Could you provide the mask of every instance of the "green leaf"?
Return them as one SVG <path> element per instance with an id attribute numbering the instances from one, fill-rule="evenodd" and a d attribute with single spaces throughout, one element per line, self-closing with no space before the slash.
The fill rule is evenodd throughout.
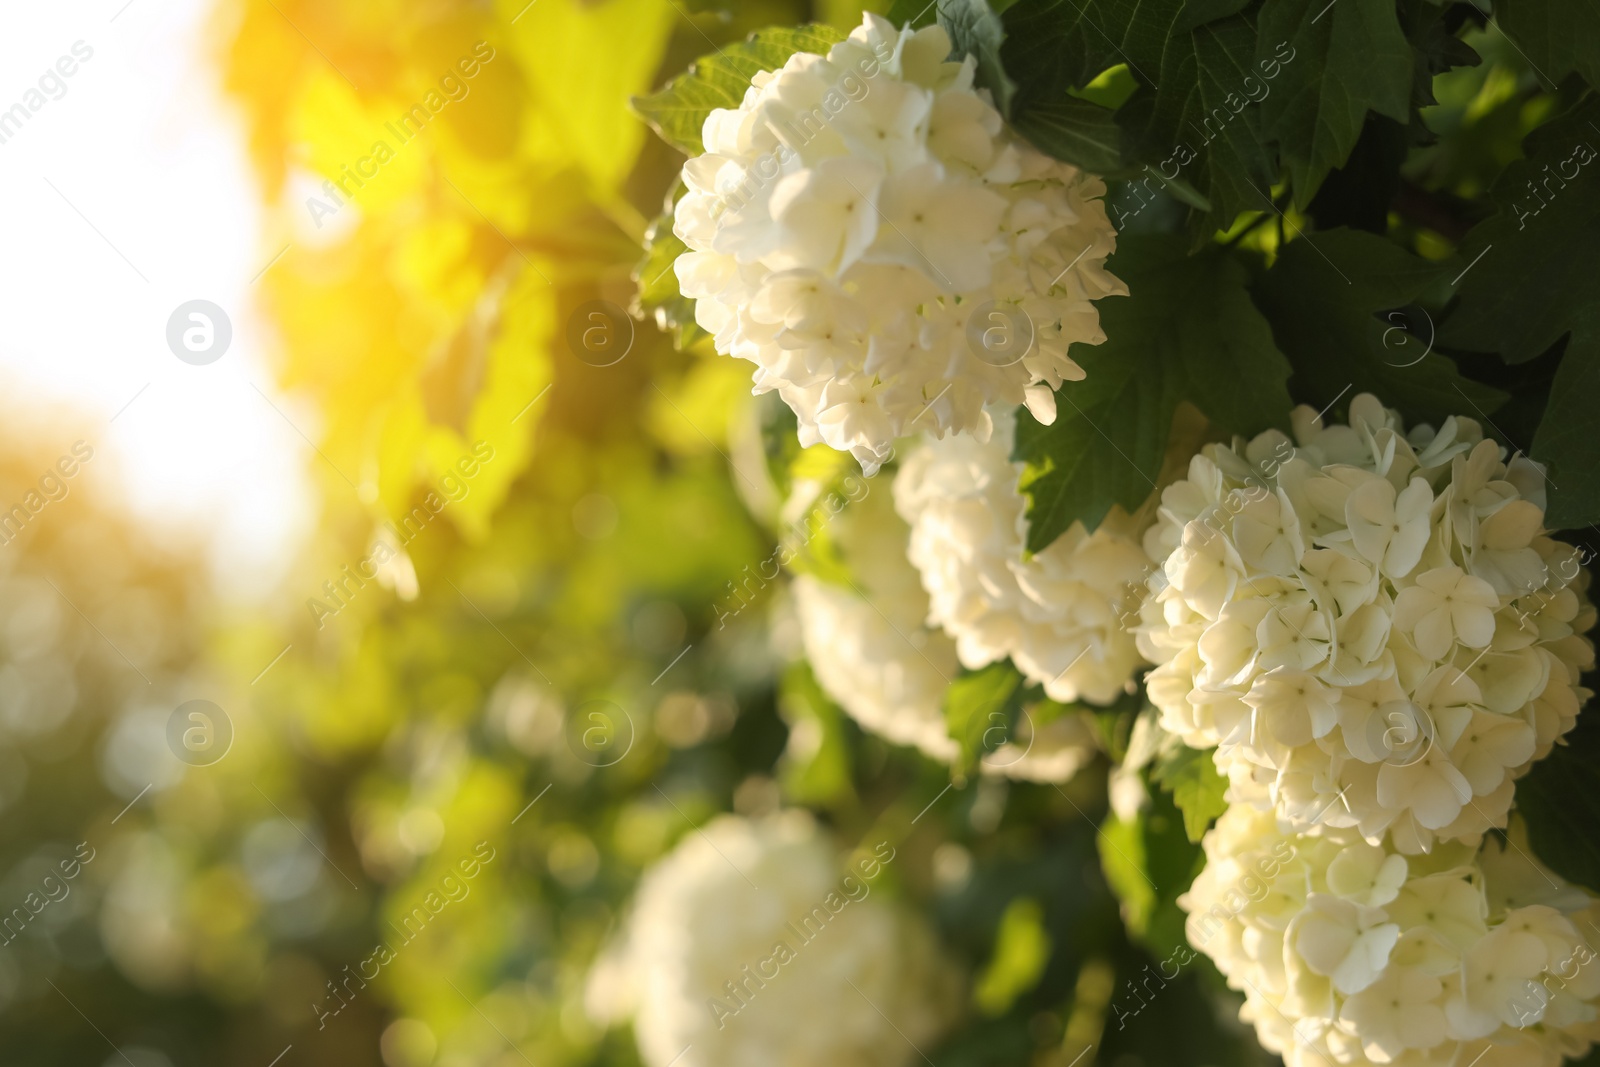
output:
<path id="1" fill-rule="evenodd" d="M 1025 412 L 1020 414 L 1013 458 L 1026 464 L 1020 486 L 1029 499 L 1029 551 L 1040 551 L 1078 520 L 1093 530 L 1114 504 L 1133 511 L 1154 489 L 1164 456 L 1174 411 L 1180 399 L 1188 399 L 1225 430 L 1248 435 L 1286 422 L 1291 404 L 1286 384 L 1290 366 L 1274 344 L 1271 331 L 1248 297 L 1246 269 L 1232 253 L 1215 246 L 1193 257 L 1185 255 L 1185 241 L 1176 235 L 1125 235 L 1107 266 L 1129 286 L 1131 296 L 1109 298 L 1098 303 L 1107 340 L 1099 346 L 1074 345 L 1069 353 L 1085 370 L 1086 378 L 1058 389 L 1056 422 L 1044 427 Z"/>
<path id="2" fill-rule="evenodd" d="M 930 0 L 894 0 L 885 16 L 890 21 L 899 29 L 909 25 L 913 28 L 920 28 L 936 21 L 935 6 Z"/>
<path id="3" fill-rule="evenodd" d="M 1531 456 L 1548 465 L 1548 507 L 1545 522 L 1553 529 L 1574 529 L 1600 522 L 1600 437 L 1592 421 L 1600 398 L 1600 338 L 1590 331 L 1572 339 L 1557 371 L 1542 420 L 1532 442 Z"/>
<path id="4" fill-rule="evenodd" d="M 1494 6 L 1502 31 L 1518 45 L 1537 73 L 1553 87 L 1573 71 L 1577 73 L 1592 87 L 1600 87 L 1600 7 L 1591 0 L 1499 0 Z"/>
<path id="5" fill-rule="evenodd" d="M 1043 910 L 1038 901 L 1030 897 L 1018 897 L 1009 904 L 1001 917 L 993 955 L 973 986 L 973 1002 L 985 1016 L 996 1017 L 1005 1014 L 1020 996 L 1037 986 L 1049 959 L 1053 941 L 1043 923 Z"/>
<path id="6" fill-rule="evenodd" d="M 1420 259 L 1382 237 L 1360 231 L 1337 229 L 1302 237 L 1284 246 L 1276 263 L 1255 285 L 1256 301 L 1271 324 L 1275 341 L 1293 364 L 1295 397 L 1320 409 L 1367 391 L 1404 413 L 1408 422 L 1438 422 L 1455 413 L 1483 421 L 1507 398 L 1503 392 L 1463 377 L 1452 360 L 1432 349 L 1431 338 L 1415 336 L 1403 327 L 1406 320 L 1393 310 L 1409 304 L 1444 276 L 1445 267 Z"/>
<path id="7" fill-rule="evenodd" d="M 1592 98 L 1525 138 L 1524 158 L 1508 165 L 1491 192 L 1500 211 L 1467 234 L 1451 270 L 1461 275 L 1458 306 L 1441 330 L 1441 343 L 1473 351 L 1496 351 L 1510 365 L 1535 359 L 1568 338 L 1545 413 L 1532 442 L 1516 442 L 1549 467 L 1549 525 L 1566 529 L 1600 521 L 1600 436 L 1593 431 L 1592 417 L 1600 397 L 1600 304 L 1594 297 L 1595 279 L 1600 273 L 1600 103 Z"/>
<path id="8" fill-rule="evenodd" d="M 1202 229 L 1224 229 L 1243 211 L 1268 209 L 1270 187 L 1276 175 L 1276 164 L 1261 131 L 1261 104 L 1251 101 L 1251 85 L 1259 95 L 1271 88 L 1256 59 L 1257 33 L 1246 17 L 1235 16 L 1174 34 L 1154 57 L 1145 57 L 1141 63 L 1155 80 L 1149 90 L 1141 89 L 1117 115 L 1139 157 L 1152 165 L 1165 177 L 1183 177 L 1213 204 L 1213 213 Z"/>
<path id="9" fill-rule="evenodd" d="M 1120 146 L 1121 134 L 1112 111 L 1089 102 L 1064 96 L 1055 102 L 1033 104 L 1014 117 L 1013 126 L 1024 137 L 1046 154 L 1096 174 L 1112 174 L 1124 168 Z"/>
<path id="10" fill-rule="evenodd" d="M 1600 716 L 1590 712 L 1580 715 L 1574 730 L 1518 782 L 1515 797 L 1516 807 L 1526 824 L 1529 841 L 1537 858 L 1560 877 L 1600 894 Z"/>
<path id="11" fill-rule="evenodd" d="M 1216 769 L 1211 750 L 1199 750 L 1180 745 L 1154 764 L 1150 777 L 1171 794 L 1175 805 L 1182 813 L 1185 832 L 1190 842 L 1199 842 L 1210 825 L 1228 807 L 1224 795 L 1229 782 Z"/>
<path id="12" fill-rule="evenodd" d="M 661 330 L 672 332 L 676 348 L 685 349 L 707 334 L 695 321 L 693 300 L 682 296 L 673 264 L 688 248 L 673 232 L 671 208 L 651 223 L 645 234 L 645 256 L 635 267 L 632 276 L 636 289 L 633 313 L 652 318 Z"/>
<path id="13" fill-rule="evenodd" d="M 1264 81 L 1255 61 L 1256 33 L 1249 18 L 1236 14 L 1249 4 L 1238 0 L 1024 0 L 1005 12 L 1006 39 L 1002 52 L 1008 72 L 1019 84 L 1014 111 L 1019 118 L 1038 105 L 1060 99 L 1068 90 L 1079 90 L 1108 69 L 1124 63 L 1141 86 L 1116 115 L 1126 137 L 1123 154 L 1159 170 L 1165 180 L 1179 179 L 1199 191 L 1196 199 L 1214 207 L 1213 228 L 1222 228 L 1241 211 L 1264 208 L 1276 167 L 1259 131 L 1259 105 L 1248 98 L 1247 87 Z"/>
<path id="14" fill-rule="evenodd" d="M 1310 0 L 1265 0 L 1258 17 L 1257 62 L 1279 59 L 1282 67 L 1260 103 L 1263 136 L 1276 143 L 1291 177 L 1295 203 L 1304 209 L 1330 170 L 1345 163 L 1363 128 L 1369 111 L 1406 123 L 1411 115 L 1413 52 L 1397 18 L 1395 0 L 1339 0 L 1326 4 Z"/>
<path id="15" fill-rule="evenodd" d="M 651 95 L 633 98 L 632 108 L 670 144 L 691 157 L 705 152 L 701 136 L 705 120 L 713 109 L 738 108 L 755 73 L 779 68 L 796 52 L 825 53 L 845 36 L 828 25 L 810 24 L 795 28 L 777 27 L 752 34 L 747 41 L 729 44 L 693 63 L 686 74 L 672 80 L 665 88 Z"/>
<path id="16" fill-rule="evenodd" d="M 1186 891 L 1205 863 L 1204 851 L 1187 837 L 1181 815 L 1168 793 L 1152 789 L 1150 803 L 1130 822 L 1111 816 L 1102 824 L 1098 847 L 1107 880 L 1121 902 L 1124 921 L 1131 936 L 1162 958 L 1187 942 L 1184 931 L 1184 915 L 1176 899 Z"/>
<path id="17" fill-rule="evenodd" d="M 785 795 L 801 803 L 828 807 L 852 799 L 850 748 L 845 740 L 845 714 L 823 693 L 808 664 L 799 661 L 785 673 L 778 705 L 781 716 L 792 732 L 807 722 L 817 740 L 815 744 L 804 748 L 805 756 L 796 757 L 796 745 L 786 748 L 781 770 Z"/>
<path id="18" fill-rule="evenodd" d="M 1134 68 L 1134 58 L 1125 53 L 1135 5 L 1125 0 L 1022 0 L 1006 10 L 1003 20 L 1006 36 L 1000 53 L 1010 76 L 1017 81 L 1022 102 L 1059 98 L 1069 89 L 1081 89 L 1109 68 L 1126 62 Z M 1152 19 L 1181 7 L 1181 0 L 1158 0 L 1148 14 Z M 1141 82 L 1145 80 L 1135 66 L 1133 73 Z"/>
<path id="19" fill-rule="evenodd" d="M 1006 35 L 1001 19 L 986 0 L 938 0 L 938 21 L 950 36 L 956 55 L 972 55 L 977 62 L 976 84 L 991 90 L 996 108 L 1004 115 L 1009 117 L 1017 85 L 1007 73 L 1001 58 L 1001 48 Z"/>
<path id="20" fill-rule="evenodd" d="M 1023 691 L 1022 676 L 1007 660 L 955 678 L 946 691 L 943 709 L 948 735 L 961 746 L 956 772 L 964 776 L 973 770 L 982 756 L 1012 736 L 1012 726 L 1020 706 Z"/>

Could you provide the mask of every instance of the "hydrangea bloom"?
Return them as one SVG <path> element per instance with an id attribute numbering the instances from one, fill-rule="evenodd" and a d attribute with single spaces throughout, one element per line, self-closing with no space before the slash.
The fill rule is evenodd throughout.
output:
<path id="1" fill-rule="evenodd" d="M 901 1067 L 917 1057 L 914 1047 L 936 1038 L 956 1007 L 955 975 L 922 919 L 880 897 L 876 887 L 896 852 L 887 842 L 872 844 L 845 864 L 806 813 L 793 811 L 755 821 L 725 815 L 686 837 L 672 853 L 643 876 L 625 939 L 591 974 L 588 1000 L 591 1012 L 609 1021 L 633 1013 L 641 1058 L 651 1067 L 812 1067 L 817 1063 L 847 1067 Z"/>
<path id="2" fill-rule="evenodd" d="M 973 89 L 975 61 L 947 62 L 952 42 L 938 26 L 903 32 L 870 13 L 860 27 L 825 56 L 797 53 L 779 70 L 756 75 L 739 109 L 712 111 L 703 128 L 704 153 L 683 167 L 687 191 L 675 208 L 674 231 L 690 250 L 675 263 L 682 293 L 696 300 L 696 321 L 714 337 L 717 350 L 756 363 L 755 392 L 777 391 L 798 416 L 802 442 L 851 451 L 870 474 L 887 458 L 894 438 L 920 431 L 988 433 L 987 403 L 1031 404 L 1053 414 L 1052 389 L 1083 374 L 1066 353 L 1070 344 L 1103 341 L 1093 299 L 1127 290 L 1102 267 L 1116 239 L 1101 200 L 1104 184 L 1040 153 L 1007 130 L 985 91 Z"/>
<path id="3" fill-rule="evenodd" d="M 1012 413 L 996 411 L 995 432 L 986 443 L 966 436 L 928 442 L 907 457 L 895 478 L 896 508 L 911 525 L 909 557 L 920 573 L 930 601 L 929 620 L 955 636 L 961 663 L 971 670 L 1010 657 L 1025 676 L 1043 685 L 1052 700 L 1108 703 L 1129 688 L 1141 659 L 1130 625 L 1150 564 L 1135 535 L 1135 522 L 1117 510 L 1091 534 L 1078 522 L 1042 551 L 1026 559 L 1026 501 L 1017 489 L 1021 466 L 1010 461 L 1014 429 Z"/>
<path id="4" fill-rule="evenodd" d="M 1422 425 L 1407 434 L 1396 414 L 1365 394 L 1352 403 L 1349 424 L 1326 427 L 1308 407 L 1295 410 L 1293 439 L 1274 431 L 1230 447 L 1212 446 L 1193 459 L 1188 478 L 1164 490 L 1158 524 L 1146 533 L 1146 548 L 1162 565 L 1143 608 L 1140 648 L 1158 667 L 1147 680 L 1164 728 L 1196 747 L 1218 746 L 1216 761 L 1237 786 L 1254 782 L 1267 788 L 1251 792 L 1297 825 L 1354 826 L 1374 844 L 1387 832 L 1402 852 L 1425 851 L 1435 839 L 1472 839 L 1505 821 L 1515 780 L 1571 726 L 1588 692 L 1576 683 L 1594 655 L 1585 633 L 1596 618 L 1575 549 L 1544 536 L 1542 472 L 1526 458 L 1510 458 L 1469 419 L 1449 418 L 1437 431 Z"/>
<path id="5" fill-rule="evenodd" d="M 837 584 L 809 574 L 796 575 L 793 587 L 804 649 L 821 688 L 865 728 L 900 744 L 913 745 L 931 758 L 948 763 L 958 756 L 958 746 L 947 733 L 942 707 L 947 684 L 959 674 L 955 642 L 941 630 L 928 626 L 929 600 L 907 558 L 908 528 L 897 516 L 887 488 L 879 486 L 834 519 L 833 533 L 854 585 Z M 1036 726 L 1030 713 L 1014 736 L 995 735 L 981 766 L 984 772 L 1028 780 L 1065 782 L 1099 750 L 1083 714 L 1071 713 Z"/>
<path id="6" fill-rule="evenodd" d="M 1316 836 L 1294 834 L 1270 812 L 1234 804 L 1204 839 L 1207 865 L 1179 904 L 1188 914 L 1186 935 L 1246 998 L 1240 1017 L 1254 1024 L 1262 1046 L 1281 1055 L 1288 1067 L 1387 1064 L 1421 1067 L 1557 1067 L 1564 1057 L 1580 1058 L 1600 1035 L 1600 935 L 1595 934 L 1600 905 L 1528 858 L 1524 842 L 1505 849 L 1492 838 L 1479 855 L 1462 843 L 1441 844 L 1430 856 L 1409 856 L 1367 842 L 1353 829 L 1328 829 Z"/>

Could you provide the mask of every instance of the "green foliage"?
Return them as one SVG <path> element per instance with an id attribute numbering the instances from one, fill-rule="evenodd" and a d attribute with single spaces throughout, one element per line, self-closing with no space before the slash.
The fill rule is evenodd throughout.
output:
<path id="1" fill-rule="evenodd" d="M 1157 760 L 1151 770 L 1151 779 L 1172 795 L 1173 802 L 1181 813 L 1186 836 L 1190 842 L 1198 843 L 1212 823 L 1228 806 L 1224 797 L 1228 783 L 1226 778 L 1216 769 L 1211 750 L 1202 751 L 1179 745 Z"/>
<path id="2" fill-rule="evenodd" d="M 1587 0 L 1501 0 L 1494 7 L 1502 28 L 1526 53 L 1529 61 L 1541 78 L 1554 85 L 1571 73 L 1577 73 L 1591 88 L 1600 84 L 1600 8 Z"/>
<path id="3" fill-rule="evenodd" d="M 1040 980 L 1051 951 L 1051 939 L 1043 923 L 1043 910 L 1037 900 L 1019 896 L 1008 905 L 1001 919 L 992 958 L 978 978 L 973 991 L 973 1000 L 981 1012 L 989 1016 L 1003 1015 L 1014 1004 L 1019 995 L 1033 988 Z"/>
<path id="4" fill-rule="evenodd" d="M 969 775 L 983 755 L 994 750 L 1012 737 L 1012 728 L 1020 709 L 1024 688 L 1022 676 L 1009 661 L 1003 661 L 953 679 L 946 691 L 943 710 L 948 733 L 959 745 L 960 753 L 955 770 L 958 775 Z"/>
<path id="5" fill-rule="evenodd" d="M 990 6 L 989 0 L 937 0 L 938 20 L 950 36 L 955 54 L 973 56 L 976 62 L 978 81 L 990 89 L 997 109 L 1009 117 L 1016 84 L 1007 73 L 1001 59 L 1001 49 L 1005 34 L 1000 18 Z"/>
<path id="6" fill-rule="evenodd" d="M 1027 464 L 1020 484 L 1029 500 L 1029 550 L 1038 552 L 1078 520 L 1093 530 L 1114 505 L 1132 512 L 1154 489 L 1162 467 L 1175 408 L 1185 398 L 1230 432 L 1251 433 L 1285 423 L 1291 403 L 1285 383 L 1290 370 L 1265 321 L 1249 299 L 1247 269 L 1237 256 L 1219 247 L 1188 257 L 1182 237 L 1168 236 L 1125 236 L 1107 266 L 1128 284 L 1131 296 L 1107 298 L 1098 305 L 1107 339 L 1101 346 L 1074 345 L 1069 353 L 1086 371 L 1085 381 L 1069 383 L 1057 392 L 1058 418 L 1044 427 L 1027 414 L 1019 416 L 1014 458 Z"/>
<path id="7" fill-rule="evenodd" d="M 1003 9 L 999 70 L 986 61 L 979 69 L 980 83 L 998 86 L 1015 125 L 1044 151 L 1099 173 L 1126 176 L 1148 168 L 1181 191 L 1196 213 L 1191 230 L 1201 240 L 1213 230 L 1228 229 L 1241 212 L 1267 210 L 1281 170 L 1287 172 L 1294 204 L 1306 208 L 1332 171 L 1345 165 L 1369 122 L 1381 115 L 1409 127 L 1418 108 L 1431 102 L 1426 76 L 1475 58 L 1471 50 L 1447 45 L 1433 29 L 1438 16 L 1392 0 L 1351 0 L 1325 5 L 1296 0 L 1024 0 Z M 1116 139 L 1112 141 L 1108 118 L 1068 104 L 1111 68 L 1126 67 L 1138 88 L 1115 109 Z M 983 20 L 963 1 L 959 21 L 940 6 L 940 18 L 953 34 Z"/>
<path id="8" fill-rule="evenodd" d="M 1506 399 L 1503 392 L 1464 377 L 1450 358 L 1432 349 L 1431 338 L 1410 333 L 1404 315 L 1378 313 L 1403 308 L 1448 276 L 1445 267 L 1422 260 L 1385 238 L 1353 230 L 1338 229 L 1306 236 L 1286 246 L 1275 265 L 1256 284 L 1254 293 L 1276 340 L 1293 365 L 1295 397 L 1320 409 L 1362 392 L 1371 392 L 1405 413 L 1408 422 L 1438 422 L 1457 412 L 1483 420 Z"/>
<path id="9" fill-rule="evenodd" d="M 1531 444 L 1531 455 L 1550 466 L 1548 523 L 1555 528 L 1579 527 L 1600 520 L 1600 438 L 1592 426 L 1593 398 L 1600 393 L 1600 305 L 1594 298 L 1594 280 L 1600 267 L 1600 104 L 1594 97 L 1530 135 L 1524 145 L 1526 158 L 1509 164 L 1492 191 L 1498 214 L 1471 230 L 1452 266 L 1463 273 L 1457 307 L 1441 331 L 1441 342 L 1473 351 L 1496 352 L 1510 365 L 1529 362 L 1565 340 L 1566 345 L 1542 422 Z"/>
<path id="10" fill-rule="evenodd" d="M 1577 726 L 1517 784 L 1516 807 L 1524 822 L 1533 851 L 1544 864 L 1561 877 L 1600 895 L 1600 716 L 1590 709 L 1579 717 Z"/>
<path id="11" fill-rule="evenodd" d="M 776 27 L 753 34 L 744 42 L 730 44 L 698 59 L 689 69 L 658 92 L 633 100 L 633 107 L 668 143 L 691 157 L 705 152 L 701 137 L 704 122 L 712 110 L 738 108 L 754 74 L 780 67 L 796 52 L 824 53 L 845 36 L 827 25 L 811 24 L 795 28 Z"/>
<path id="12" fill-rule="evenodd" d="M 937 20 L 935 0 L 894 0 L 885 16 L 897 26 L 908 26 L 918 28 L 931 24 Z"/>
<path id="13" fill-rule="evenodd" d="M 1101 826 L 1100 855 L 1107 879 L 1121 902 L 1123 919 L 1132 937 L 1162 958 L 1186 943 L 1183 915 L 1176 899 L 1186 891 L 1204 865 L 1204 852 L 1186 836 L 1184 816 L 1167 793 L 1156 788 L 1145 808 L 1132 821 L 1110 816 Z"/>
<path id="14" fill-rule="evenodd" d="M 1289 171 L 1296 205 L 1307 206 L 1330 170 L 1345 163 L 1371 111 L 1405 123 L 1410 114 L 1413 52 L 1398 22 L 1394 0 L 1344 0 L 1324 6 L 1302 0 L 1265 0 L 1258 17 L 1257 61 L 1272 58 L 1282 41 L 1288 43 L 1291 58 L 1284 61 L 1280 77 L 1262 102 L 1262 134 L 1277 143 L 1283 163 Z"/>
<path id="15" fill-rule="evenodd" d="M 685 349 L 708 334 L 695 322 L 693 301 L 682 296 L 673 265 L 677 257 L 688 251 L 687 246 L 674 234 L 671 206 L 668 210 L 652 222 L 646 231 L 644 241 L 645 253 L 632 275 L 636 288 L 634 314 L 652 318 L 660 330 L 672 332 L 677 348 Z"/>
<path id="16" fill-rule="evenodd" d="M 784 676 L 778 709 L 790 731 L 804 731 L 815 740 L 805 753 L 786 760 L 782 779 L 785 791 L 799 803 L 828 807 L 839 803 L 851 795 L 851 759 L 846 715 L 822 691 L 808 665 L 802 662 L 792 665 Z"/>
<path id="17" fill-rule="evenodd" d="M 1014 122 L 1016 129 L 1034 145 L 1050 155 L 1095 173 L 1105 174 L 1117 172 L 1123 165 L 1120 147 L 1120 131 L 1113 111 L 1092 102 L 1064 96 L 1058 99 L 1035 104 L 1016 115 Z"/>

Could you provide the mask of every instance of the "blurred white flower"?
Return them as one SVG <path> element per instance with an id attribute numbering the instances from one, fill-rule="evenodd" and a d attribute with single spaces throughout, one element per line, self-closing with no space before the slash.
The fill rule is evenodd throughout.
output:
<path id="1" fill-rule="evenodd" d="M 930 615 L 929 600 L 907 555 L 910 532 L 895 511 L 887 486 L 880 483 L 834 518 L 830 531 L 850 575 L 847 584 L 804 572 L 795 577 L 793 587 L 804 651 L 821 688 L 864 728 L 897 743 L 913 746 L 940 763 L 956 760 L 959 749 L 947 730 L 942 706 L 948 684 L 961 673 L 955 643 Z M 1066 782 L 1100 750 L 1085 713 L 1071 712 L 1046 722 L 1028 711 L 1019 725 L 987 738 L 981 771 L 1031 781 Z"/>
<path id="2" fill-rule="evenodd" d="M 632 1014 L 641 1057 L 651 1067 L 812 1067 L 899 1067 L 909 1062 L 949 1024 L 956 1008 L 956 976 L 921 917 L 882 898 L 875 884 L 895 855 L 889 843 L 874 844 L 846 863 L 806 813 L 791 811 L 753 821 L 725 815 L 690 835 L 643 877 L 624 938 L 591 973 L 588 1000 L 591 1013 L 609 1022 Z"/>
<path id="3" fill-rule="evenodd" d="M 704 152 L 682 168 L 687 190 L 675 208 L 674 232 L 690 248 L 675 263 L 682 293 L 696 301 L 696 319 L 714 338 L 717 351 L 756 363 L 755 391 L 777 390 L 799 418 L 801 442 L 851 451 L 870 474 L 889 456 L 893 439 L 916 432 L 989 434 L 985 404 L 1029 405 L 1048 422 L 1055 400 L 1049 391 L 1083 374 L 1066 353 L 1072 343 L 1097 344 L 1104 339 L 1092 301 L 1127 289 L 1103 268 L 1116 239 L 1102 203 L 1103 183 L 1041 153 L 1008 131 L 986 92 L 973 88 L 975 61 L 948 62 L 952 42 L 939 26 L 903 31 L 869 13 L 859 28 L 825 56 L 798 52 L 779 70 L 756 74 L 739 109 L 712 111 L 703 128 Z"/>
<path id="4" fill-rule="evenodd" d="M 1316 835 L 1296 834 L 1270 812 L 1235 803 L 1203 840 L 1207 865 L 1178 904 L 1186 911 L 1188 940 L 1212 958 L 1231 986 L 1245 996 L 1240 1018 L 1253 1023 L 1263 1047 L 1282 1056 L 1287 1067 L 1394 1064 L 1410 1067 L 1558 1067 L 1564 1058 L 1580 1059 L 1600 1036 L 1600 957 L 1590 939 L 1600 915 L 1600 902 L 1563 882 L 1529 857 L 1518 825 L 1512 828 L 1514 850 L 1489 841 L 1480 851 L 1460 842 L 1439 844 L 1430 855 L 1409 856 L 1365 843 L 1354 829 L 1323 829 Z M 1508 906 L 1505 894 L 1536 885 L 1540 901 Z"/>
<path id="5" fill-rule="evenodd" d="M 1109 703 L 1131 687 L 1140 658 L 1131 627 L 1150 564 L 1134 534 L 1134 521 L 1119 511 L 1110 516 L 1091 535 L 1077 522 L 1041 552 L 1026 557 L 1026 501 L 1017 488 L 1021 465 L 1010 460 L 1015 425 L 1011 411 L 994 412 L 995 432 L 986 443 L 965 436 L 926 441 L 906 457 L 893 482 L 897 511 L 912 526 L 908 555 L 929 595 L 928 619 L 954 636 L 962 665 L 972 670 L 1008 658 L 1055 701 Z"/>
<path id="6" fill-rule="evenodd" d="M 1542 534 L 1543 496 L 1532 463 L 1503 453 L 1469 418 L 1405 430 L 1398 415 L 1365 394 L 1352 401 L 1349 425 L 1327 426 L 1306 406 L 1293 412 L 1294 437 L 1271 431 L 1248 442 L 1209 446 L 1190 462 L 1189 476 L 1164 490 L 1157 524 L 1145 533 L 1145 548 L 1160 565 L 1141 610 L 1139 649 L 1158 666 L 1146 679 L 1163 727 L 1196 748 L 1211 748 L 1238 798 L 1269 806 L 1297 827 L 1356 827 L 1367 840 L 1413 855 L 1451 838 L 1476 843 L 1488 828 L 1505 825 L 1515 781 L 1569 729 L 1589 692 L 1576 683 L 1595 658 L 1586 634 L 1596 619 L 1576 550 Z"/>

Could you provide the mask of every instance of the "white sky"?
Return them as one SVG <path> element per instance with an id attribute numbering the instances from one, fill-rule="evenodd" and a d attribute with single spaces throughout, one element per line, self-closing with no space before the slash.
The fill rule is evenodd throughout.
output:
<path id="1" fill-rule="evenodd" d="M 68 3 L 7 4 L 0 11 L 0 113 L 17 103 L 80 40 L 94 53 L 0 150 L 0 203 L 7 205 L 0 241 L 0 392 L 26 407 L 33 398 L 65 401 L 91 414 L 96 456 L 80 476 L 118 482 L 137 511 L 155 523 L 208 531 L 218 576 L 233 593 L 254 597 L 270 589 L 312 518 L 304 474 L 308 446 L 284 416 L 315 439 L 311 416 L 278 396 L 266 360 L 270 335 L 252 300 L 252 283 L 280 250 L 265 245 L 240 121 L 221 94 L 206 25 L 212 0 L 74 0 Z M 235 333 L 227 354 L 207 366 L 193 366 L 178 360 L 166 345 L 166 323 L 178 304 L 207 299 L 226 309 Z"/>

